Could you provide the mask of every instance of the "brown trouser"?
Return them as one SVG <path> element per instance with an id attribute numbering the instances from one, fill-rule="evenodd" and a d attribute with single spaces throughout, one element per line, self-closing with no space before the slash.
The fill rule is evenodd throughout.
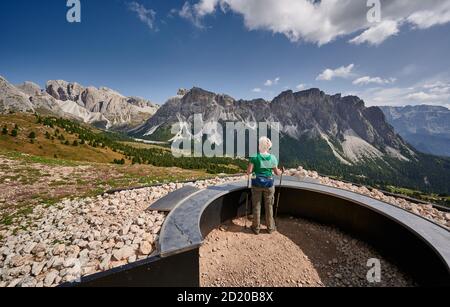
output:
<path id="1" fill-rule="evenodd" d="M 267 229 L 271 230 L 275 230 L 275 224 L 273 214 L 273 207 L 274 201 L 275 187 L 270 188 L 252 187 L 252 192 L 253 214 L 253 228 L 259 231 L 260 229 L 261 202 L 261 198 L 264 197 L 265 213 Z"/>

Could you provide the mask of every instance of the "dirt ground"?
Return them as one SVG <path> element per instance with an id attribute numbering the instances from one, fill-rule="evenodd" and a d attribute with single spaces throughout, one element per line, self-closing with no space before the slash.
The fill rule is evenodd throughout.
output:
<path id="1" fill-rule="evenodd" d="M 368 245 L 349 236 L 333 228 L 317 224 L 304 220 L 285 217 L 278 219 L 278 232 L 269 235 L 264 229 L 258 237 L 252 233 L 250 229 L 244 229 L 244 219 L 236 219 L 225 224 L 210 233 L 200 251 L 201 285 L 206 286 L 245 287 L 262 286 L 303 287 L 344 286 L 414 286 L 413 281 L 403 274 Z M 366 262 L 371 258 L 381 259 L 381 283 L 369 283 L 366 276 L 369 269 Z"/>

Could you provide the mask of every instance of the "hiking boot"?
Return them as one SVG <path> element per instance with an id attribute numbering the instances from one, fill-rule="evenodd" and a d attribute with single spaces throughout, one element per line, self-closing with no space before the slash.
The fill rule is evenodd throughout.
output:
<path id="1" fill-rule="evenodd" d="M 259 235 L 260 231 L 261 230 L 254 228 L 252 225 L 251 229 L 252 231 L 255 235 Z"/>
<path id="2" fill-rule="evenodd" d="M 276 227 L 275 229 L 268 229 L 268 233 L 271 234 L 275 233 L 277 231 Z"/>

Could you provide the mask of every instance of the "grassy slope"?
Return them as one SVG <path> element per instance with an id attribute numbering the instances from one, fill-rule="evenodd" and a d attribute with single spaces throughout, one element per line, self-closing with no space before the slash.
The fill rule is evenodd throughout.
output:
<path id="1" fill-rule="evenodd" d="M 12 152 L 0 152 L 0 204 L 0 226 L 14 223 L 14 217 L 21 215 L 27 215 L 36 204 L 52 205 L 64 198 L 86 197 L 100 195 L 111 188 L 122 188 L 143 186 L 162 183 L 210 178 L 214 176 L 200 170 L 186 170 L 174 167 L 169 168 L 146 165 L 119 165 L 103 163 L 81 162 L 34 156 Z"/>
<path id="2" fill-rule="evenodd" d="M 124 156 L 107 148 L 95 148 L 87 145 L 87 144 L 75 146 L 69 145 L 63 145 L 59 139 L 51 140 L 45 138 L 45 133 L 48 132 L 53 136 L 57 128 L 50 128 L 42 125 L 36 124 L 36 120 L 35 116 L 27 114 L 16 114 L 12 115 L 0 115 L 0 130 L 6 124 L 9 131 L 8 135 L 0 134 L 0 149 L 4 151 L 25 153 L 36 156 L 47 157 L 57 157 L 66 160 L 108 163 L 116 159 L 122 159 Z M 75 135 L 71 135 L 59 129 L 61 134 L 72 144 L 74 140 L 78 139 Z M 19 127 L 19 132 L 17 137 L 13 137 L 9 135 L 16 123 Z M 36 132 L 36 138 L 33 145 L 28 137 L 31 132 Z"/>
<path id="3" fill-rule="evenodd" d="M 79 138 L 74 134 L 69 134 L 59 127 L 51 128 L 38 123 L 35 116 L 28 114 L 14 114 L 12 115 L 0 115 L 0 192 L 0 225 L 13 223 L 16 216 L 28 214 L 34 205 L 43 204 L 52 205 L 64 198 L 95 196 L 113 188 L 127 188 L 162 183 L 215 177 L 203 170 L 189 170 L 173 167 L 157 167 L 150 165 L 132 165 L 128 159 L 125 165 L 114 165 L 111 161 L 124 158 L 122 154 L 115 152 L 108 148 L 93 147 L 86 144 L 75 146 L 62 144 L 59 139 L 49 140 L 44 135 L 48 131 L 53 137 L 56 129 L 71 143 Z M 127 144 L 141 148 L 155 148 L 155 146 L 139 143 L 127 142 Z M 18 137 L 12 137 L 10 134 L 16 123 L 19 127 Z M 33 145 L 28 137 L 31 132 L 37 133 Z M 8 130 L 8 135 L 2 135 L 1 130 L 6 123 Z"/>

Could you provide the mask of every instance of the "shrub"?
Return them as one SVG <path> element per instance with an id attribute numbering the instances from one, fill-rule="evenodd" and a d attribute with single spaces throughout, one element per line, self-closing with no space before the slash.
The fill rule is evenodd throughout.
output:
<path id="1" fill-rule="evenodd" d="M 18 133 L 18 131 L 19 130 L 16 129 L 12 130 L 11 135 L 13 137 L 17 137 Z"/>
<path id="2" fill-rule="evenodd" d="M 28 138 L 33 139 L 37 138 L 36 137 L 36 133 L 35 132 L 31 132 L 28 137 Z"/>
<path id="3" fill-rule="evenodd" d="M 9 134 L 8 133 L 8 130 L 6 125 L 5 125 L 2 130 L 2 134 L 5 135 Z"/>
<path id="4" fill-rule="evenodd" d="M 118 160 L 119 159 L 114 159 L 113 163 L 116 164 L 120 165 L 124 165 L 125 164 L 125 160 L 124 159 Z"/>

